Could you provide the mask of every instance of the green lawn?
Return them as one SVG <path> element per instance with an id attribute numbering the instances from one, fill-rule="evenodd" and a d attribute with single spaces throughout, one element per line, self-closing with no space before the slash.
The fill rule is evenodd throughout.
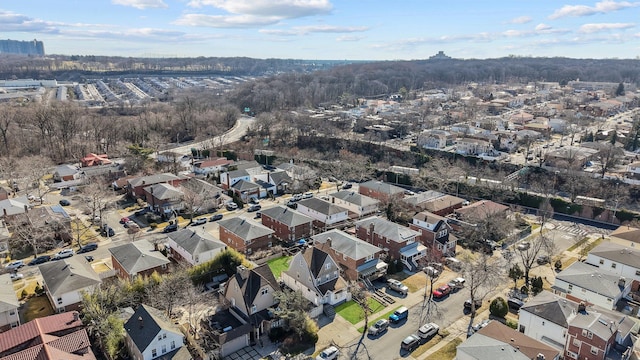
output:
<path id="1" fill-rule="evenodd" d="M 274 275 L 275 279 L 279 279 L 282 272 L 286 270 L 288 270 L 290 261 L 291 261 L 292 256 L 284 256 L 282 257 L 273 259 L 267 262 L 268 265 Z"/>
<path id="2" fill-rule="evenodd" d="M 403 307 L 401 306 L 394 307 L 395 308 L 380 316 L 375 318 L 375 319 L 369 321 L 366 327 L 364 326 L 363 326 L 357 329 L 361 333 L 367 329 L 377 321 L 381 319 L 388 319 L 390 315 L 394 313 L 398 308 Z"/>
<path id="3" fill-rule="evenodd" d="M 364 319 L 364 313 L 360 307 L 353 300 L 342 304 L 335 308 L 335 312 L 351 323 L 356 324 Z M 368 304 L 373 314 L 385 308 L 385 306 L 373 298 L 368 298 Z"/>

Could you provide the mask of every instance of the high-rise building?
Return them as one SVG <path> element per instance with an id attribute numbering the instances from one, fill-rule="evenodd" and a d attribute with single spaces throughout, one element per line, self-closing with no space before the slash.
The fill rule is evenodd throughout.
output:
<path id="1" fill-rule="evenodd" d="M 43 56 L 45 55 L 43 42 L 35 40 L 31 41 L 5 40 L 0 40 L 0 54 L 13 54 L 30 55 Z"/>

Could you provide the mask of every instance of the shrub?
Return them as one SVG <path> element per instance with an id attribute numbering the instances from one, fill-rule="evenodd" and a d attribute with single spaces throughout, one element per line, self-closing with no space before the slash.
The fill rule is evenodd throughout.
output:
<path id="1" fill-rule="evenodd" d="M 490 310 L 491 315 L 495 316 L 496 317 L 503 318 L 507 315 L 508 311 L 508 305 L 505 299 L 501 297 L 497 297 L 497 298 L 492 301 L 491 301 L 489 310 Z"/>
<path id="2" fill-rule="evenodd" d="M 304 335 L 303 335 L 305 342 L 310 342 L 308 343 L 316 344 L 318 340 L 318 334 L 319 328 L 317 324 L 317 323 L 308 316 L 306 317 L 305 330 Z"/>
<path id="3" fill-rule="evenodd" d="M 527 286 L 525 285 L 521 287 L 520 292 L 525 295 L 527 295 L 529 292 L 529 290 Z"/>
<path id="4" fill-rule="evenodd" d="M 543 280 L 542 278 L 538 276 L 539 277 L 535 277 L 532 279 L 531 290 L 534 295 L 536 295 L 542 291 L 543 287 Z"/>
<path id="5" fill-rule="evenodd" d="M 562 264 L 561 260 L 556 260 L 556 263 L 555 261 L 554 267 L 556 271 L 560 271 L 562 268 Z"/>
<path id="6" fill-rule="evenodd" d="M 506 323 L 506 325 L 513 329 L 517 330 L 518 324 L 518 323 L 511 320 L 507 320 Z"/>
<path id="7" fill-rule="evenodd" d="M 27 291 L 25 290 L 27 289 L 23 289 L 20 296 L 20 299 L 26 299 L 28 295 Z"/>

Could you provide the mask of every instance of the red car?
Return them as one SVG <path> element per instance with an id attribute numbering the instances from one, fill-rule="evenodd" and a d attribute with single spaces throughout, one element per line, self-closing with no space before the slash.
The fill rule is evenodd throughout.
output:
<path id="1" fill-rule="evenodd" d="M 121 218 L 119 222 L 121 223 L 119 224 L 125 224 L 130 221 L 131 221 L 128 217 L 124 217 L 122 218 Z"/>
<path id="2" fill-rule="evenodd" d="M 433 291 L 433 297 L 436 298 L 441 298 L 447 296 L 451 291 L 451 287 L 450 287 L 447 285 L 442 285 Z"/>

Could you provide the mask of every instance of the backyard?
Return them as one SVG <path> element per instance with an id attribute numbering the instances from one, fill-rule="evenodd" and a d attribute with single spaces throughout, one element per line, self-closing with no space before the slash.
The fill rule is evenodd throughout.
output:
<path id="1" fill-rule="evenodd" d="M 288 269 L 289 265 L 290 262 L 292 257 L 290 256 L 285 256 L 277 258 L 268 261 L 267 263 L 275 278 L 279 279 L 282 272 Z"/>

